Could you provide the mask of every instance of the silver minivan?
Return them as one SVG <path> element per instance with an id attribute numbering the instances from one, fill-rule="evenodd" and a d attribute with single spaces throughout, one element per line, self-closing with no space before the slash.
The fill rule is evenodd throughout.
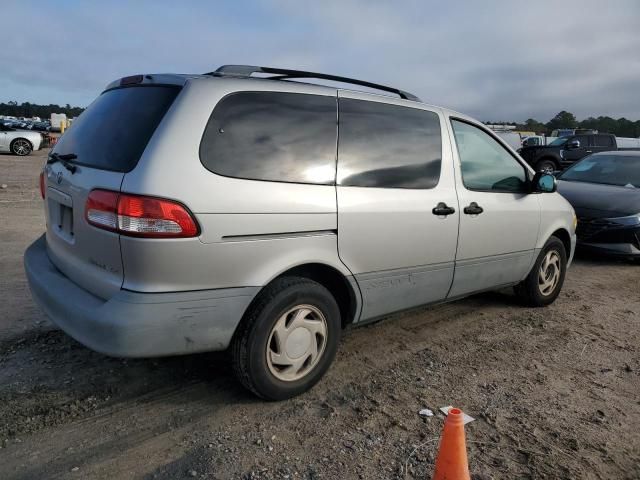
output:
<path id="1" fill-rule="evenodd" d="M 535 172 L 507 145 L 482 124 L 462 114 L 426 104 L 407 92 L 373 83 L 322 74 L 262 67 L 226 66 L 205 75 L 150 74 L 127 77 L 111 83 L 65 133 L 50 154 L 40 178 L 47 229 L 25 252 L 25 268 L 34 298 L 55 324 L 87 347 L 117 357 L 150 357 L 229 349 L 235 373 L 243 385 L 265 399 L 285 399 L 311 388 L 330 367 L 344 326 L 369 322 L 402 310 L 511 286 L 527 306 L 544 306 L 556 300 L 575 247 L 575 217 L 572 207 L 556 192 L 554 177 Z M 303 83 L 301 79 L 329 80 L 368 88 L 367 92 Z"/>

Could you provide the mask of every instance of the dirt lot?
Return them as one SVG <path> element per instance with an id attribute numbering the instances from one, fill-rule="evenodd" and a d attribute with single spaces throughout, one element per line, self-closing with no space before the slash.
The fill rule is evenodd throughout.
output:
<path id="1" fill-rule="evenodd" d="M 568 275 L 563 292 L 554 305 L 545 309 L 520 308 L 509 293 L 485 294 L 452 304 L 428 308 L 397 316 L 375 325 L 345 332 L 338 358 L 325 379 L 310 392 L 298 398 L 280 403 L 262 403 L 243 391 L 233 380 L 225 354 L 211 354 L 156 360 L 119 360 L 96 354 L 53 328 L 32 302 L 22 269 L 22 251 L 45 229 L 36 179 L 45 152 L 23 159 L 0 154 L 0 206 L 0 477 L 4 479 L 83 478 L 240 478 L 255 479 L 430 478 L 443 417 L 420 418 L 418 410 L 455 404 L 477 419 L 466 427 L 470 464 L 475 479 L 505 478 L 640 479 L 640 265 L 579 256 Z"/>

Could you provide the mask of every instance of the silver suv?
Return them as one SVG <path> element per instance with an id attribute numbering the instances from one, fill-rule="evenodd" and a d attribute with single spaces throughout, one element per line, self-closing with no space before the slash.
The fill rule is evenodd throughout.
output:
<path id="1" fill-rule="evenodd" d="M 553 302 L 558 295 L 575 247 L 575 217 L 572 207 L 556 192 L 553 176 L 534 173 L 516 153 L 481 123 L 458 113 L 425 104 L 405 91 L 361 81 L 315 73 L 251 66 L 226 66 L 205 75 L 152 74 L 127 77 L 111 83 L 68 130 L 50 154 L 40 178 L 48 230 L 25 253 L 25 267 L 34 297 L 55 324 L 89 348 L 114 356 L 151 357 L 230 349 L 233 367 L 241 383 L 264 399 L 283 399 L 306 391 L 322 377 L 335 357 L 342 329 L 349 324 L 362 324 L 413 307 L 456 299 L 482 291 L 512 286 L 527 305 L 542 306 Z M 383 95 L 299 82 L 309 77 L 378 89 Z"/>

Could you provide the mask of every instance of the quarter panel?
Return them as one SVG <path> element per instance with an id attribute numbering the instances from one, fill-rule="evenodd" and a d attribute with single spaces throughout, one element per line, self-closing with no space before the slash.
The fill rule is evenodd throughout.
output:
<path id="1" fill-rule="evenodd" d="M 283 272 L 293 267 L 308 263 L 320 263 L 333 267 L 345 275 L 351 274 L 337 258 L 337 237 L 334 233 L 321 235 L 284 238 L 247 240 L 212 243 L 204 243 L 198 239 L 166 240 L 155 240 L 121 237 L 121 247 L 125 273 L 123 288 L 140 292 L 165 292 L 255 286 L 263 286 Z"/>
<path id="2" fill-rule="evenodd" d="M 232 213 L 228 214 L 197 214 L 197 219 L 201 226 L 202 232 L 200 238 L 203 243 L 212 243 L 234 241 L 239 237 L 254 237 L 258 239 L 262 236 L 297 236 L 322 232 L 327 233 L 335 233 L 337 226 L 337 215 L 333 213 L 280 213 L 264 214 L 260 213 L 244 214 Z"/>

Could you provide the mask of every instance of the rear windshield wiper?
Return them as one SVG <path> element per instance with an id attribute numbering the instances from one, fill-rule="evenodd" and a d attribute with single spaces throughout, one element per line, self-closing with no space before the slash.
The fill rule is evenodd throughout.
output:
<path id="1" fill-rule="evenodd" d="M 47 164 L 51 164 L 54 163 L 59 162 L 68 170 L 73 174 L 76 171 L 77 167 L 68 161 L 77 158 L 77 155 L 73 153 L 65 154 L 51 153 L 47 160 Z"/>

